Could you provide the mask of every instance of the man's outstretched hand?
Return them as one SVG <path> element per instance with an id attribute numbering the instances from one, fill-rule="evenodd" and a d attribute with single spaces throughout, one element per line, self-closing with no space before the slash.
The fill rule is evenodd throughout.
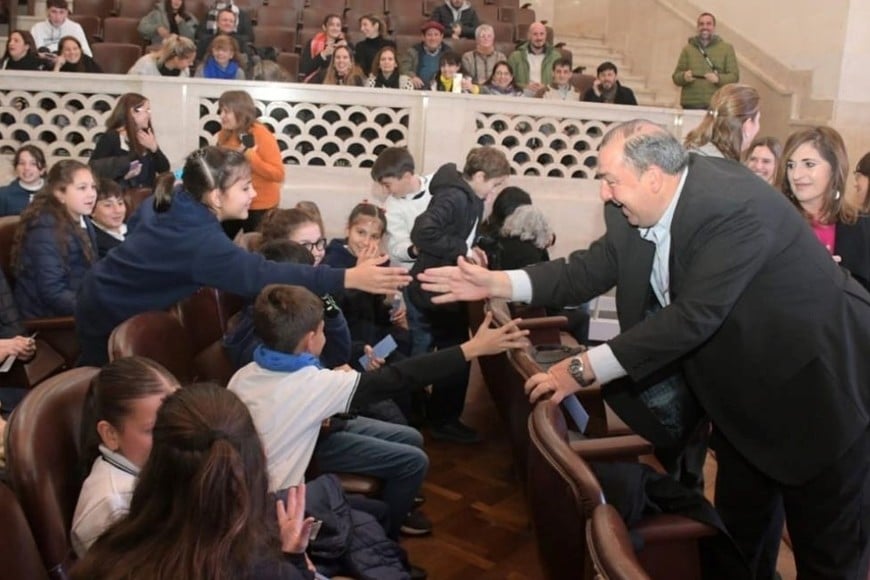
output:
<path id="1" fill-rule="evenodd" d="M 510 298 L 512 289 L 508 275 L 500 271 L 490 271 L 485 268 L 474 264 L 463 257 L 459 257 L 457 266 L 448 266 L 428 269 L 417 275 L 423 289 L 436 294 L 431 301 L 436 304 L 462 301 L 475 301 L 487 298 Z"/>

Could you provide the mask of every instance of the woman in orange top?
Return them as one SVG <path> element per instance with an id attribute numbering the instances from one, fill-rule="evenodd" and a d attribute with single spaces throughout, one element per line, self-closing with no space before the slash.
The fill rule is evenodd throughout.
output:
<path id="1" fill-rule="evenodd" d="M 252 170 L 252 185 L 256 192 L 256 196 L 251 203 L 247 220 L 233 220 L 223 223 L 225 231 L 232 238 L 242 229 L 247 232 L 255 231 L 260 221 L 267 211 L 278 206 L 285 171 L 277 141 L 273 133 L 263 124 L 256 120 L 257 112 L 253 99 L 246 91 L 234 90 L 223 92 L 218 103 L 222 129 L 218 134 L 217 143 L 220 147 L 242 151 L 249 162 Z"/>

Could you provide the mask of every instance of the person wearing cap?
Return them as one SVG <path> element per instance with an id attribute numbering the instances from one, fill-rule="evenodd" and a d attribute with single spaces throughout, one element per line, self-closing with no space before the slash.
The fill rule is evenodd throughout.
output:
<path id="1" fill-rule="evenodd" d="M 57 53 L 59 41 L 64 37 L 71 36 L 78 40 L 82 50 L 87 56 L 94 56 L 81 25 L 68 18 L 69 14 L 67 0 L 48 0 L 46 5 L 47 11 L 47 20 L 33 24 L 30 32 L 35 41 L 37 49 L 41 52 L 48 51 L 53 54 Z"/>
<path id="2" fill-rule="evenodd" d="M 439 65 L 441 54 L 451 49 L 444 41 L 444 28 L 440 23 L 433 21 L 427 21 L 421 28 L 423 37 L 421 42 L 407 49 L 400 62 L 400 73 L 408 76 L 416 89 L 422 89 L 430 86 L 431 81 L 438 74 L 440 69 Z"/>

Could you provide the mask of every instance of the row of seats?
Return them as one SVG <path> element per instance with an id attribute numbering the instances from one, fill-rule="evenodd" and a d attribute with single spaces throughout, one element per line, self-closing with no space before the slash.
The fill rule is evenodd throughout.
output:
<path id="1" fill-rule="evenodd" d="M 517 473 L 525 489 L 542 566 L 547 580 L 589 579 L 598 577 L 639 580 L 643 578 L 683 578 L 691 580 L 701 577 L 698 541 L 715 533 L 712 528 L 681 516 L 664 514 L 644 518 L 630 529 L 643 540 L 645 548 L 638 554 L 634 554 L 625 525 L 607 504 L 605 494 L 588 461 L 637 461 L 643 456 L 646 462 L 657 463 L 648 458 L 653 450 L 651 444 L 628 430 L 608 408 L 599 389 L 583 389 L 578 394 L 591 419 L 583 437 L 572 431 L 576 427 L 560 406 L 545 399 L 532 406 L 522 388 L 529 377 L 544 369 L 533 358 L 534 345 L 558 345 L 566 342 L 560 331 L 567 321 L 560 317 L 527 317 L 540 313 L 525 311 L 522 326 L 531 330 L 528 347 L 510 350 L 507 354 L 479 359 L 485 382 L 508 431 Z M 502 301 L 490 301 L 485 308 L 493 312 L 495 324 L 505 324 L 519 314 Z M 470 306 L 471 324 L 477 324 L 482 319 L 484 310 L 479 304 Z"/>

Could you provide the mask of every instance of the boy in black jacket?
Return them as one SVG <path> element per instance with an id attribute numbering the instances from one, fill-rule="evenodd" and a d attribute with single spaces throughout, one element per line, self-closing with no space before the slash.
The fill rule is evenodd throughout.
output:
<path id="1" fill-rule="evenodd" d="M 451 163 L 443 166 L 434 174 L 429 189 L 433 197 L 427 209 L 416 220 L 410 237 L 417 255 L 411 274 L 415 276 L 428 268 L 447 265 L 455 265 L 459 256 L 465 256 L 482 264 L 486 263 L 485 254 L 475 246 L 478 226 L 482 220 L 485 200 L 499 192 L 510 173 L 509 161 L 501 151 L 492 147 L 478 147 L 469 152 L 462 173 Z M 474 443 L 479 441 L 479 436 L 474 430 L 460 422 L 468 384 L 470 365 L 466 364 L 463 368 L 443 381 L 433 381 L 433 389 L 427 405 L 427 416 L 433 438 L 461 443 Z M 421 309 L 431 325 L 433 347 L 440 350 L 463 343 L 468 338 L 468 318 L 465 304 L 433 305 L 430 294 L 422 290 L 416 278 L 409 287 L 409 296 L 414 305 Z"/>

